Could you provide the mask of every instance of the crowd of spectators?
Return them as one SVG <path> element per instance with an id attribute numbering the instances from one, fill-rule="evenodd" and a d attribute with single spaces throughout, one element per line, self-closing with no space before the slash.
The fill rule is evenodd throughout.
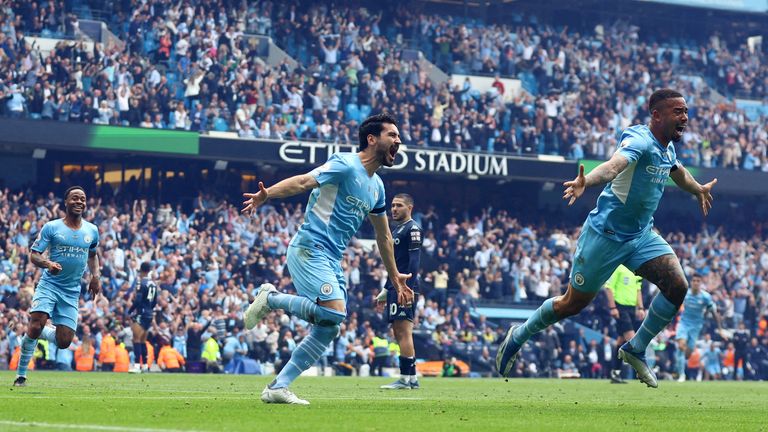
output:
<path id="1" fill-rule="evenodd" d="M 677 150 L 686 165 L 768 171 L 768 125 L 761 117 L 751 119 L 729 99 L 719 102 L 707 80 L 729 96 L 740 92 L 757 99 L 765 97 L 766 65 L 763 52 L 739 46 L 714 34 L 705 42 L 684 49 L 642 40 L 638 27 L 619 20 L 587 30 L 560 29 L 527 17 L 512 25 L 498 25 L 392 7 L 374 9 L 334 6 L 316 2 L 242 2 L 233 0 L 174 2 L 158 0 L 136 3 L 112 2 L 110 28 L 126 43 L 122 49 L 65 40 L 45 55 L 24 36 L 65 24 L 66 18 L 53 2 L 2 0 L 0 11 L 0 116 L 196 131 L 232 131 L 244 138 L 298 139 L 353 143 L 356 123 L 371 112 L 387 109 L 397 114 L 406 144 L 464 150 L 505 152 L 522 155 L 551 154 L 574 158 L 604 158 L 610 154 L 622 129 L 646 120 L 646 99 L 652 88 L 675 87 L 684 93 L 691 109 L 689 126 Z M 468 82 L 434 84 L 410 48 L 415 46 L 445 71 L 520 76 L 534 92 L 522 92 L 507 102 L 501 95 L 507 90 L 499 79 L 489 92 L 480 92 Z M 299 63 L 295 70 L 288 60 L 270 67 L 260 56 L 263 49 L 254 34 L 268 34 Z"/>
<path id="2" fill-rule="evenodd" d="M 185 363 L 206 362 L 208 370 L 218 370 L 235 358 L 248 357 L 279 369 L 306 333 L 308 324 L 281 312 L 272 313 L 252 331 L 243 331 L 242 314 L 260 283 L 270 282 L 286 293 L 295 291 L 284 264 L 287 245 L 303 219 L 302 205 L 266 204 L 252 219 L 240 214 L 237 207 L 219 196 L 201 193 L 189 209 L 169 202 L 157 203 L 120 194 L 102 198 L 92 193 L 84 218 L 99 226 L 103 298 L 82 297 L 77 337 L 99 352 L 111 338 L 130 352 L 132 344 L 128 311 L 141 262 L 151 262 L 160 293 L 150 342 L 158 353 L 166 346 L 164 358 L 178 358 L 170 349 L 174 348 Z M 506 327 L 476 314 L 476 304 L 493 302 L 520 307 L 539 304 L 544 299 L 561 293 L 566 286 L 578 229 L 532 224 L 504 210 L 488 210 L 476 215 L 455 214 L 428 207 L 414 216 L 425 232 L 416 332 L 427 359 L 462 358 L 477 373 L 493 375 L 493 355 Z M 726 361 L 729 347 L 750 353 L 752 348 L 739 345 L 736 328 L 757 351 L 768 349 L 768 251 L 764 233 L 757 224 L 752 235 L 737 237 L 706 228 L 700 232 L 673 232 L 665 235 L 681 259 L 687 275 L 702 274 L 730 333 L 716 333 L 709 326 L 705 332 Z M 61 200 L 55 194 L 5 190 L 0 193 L 0 298 L 0 365 L 7 366 L 28 320 L 27 312 L 40 271 L 29 260 L 29 247 L 46 221 L 61 216 Z M 371 243 L 355 239 L 345 252 L 341 263 L 349 291 L 348 318 L 325 360 L 340 373 L 358 372 L 373 362 L 372 340 L 388 336 L 387 326 L 382 313 L 374 308 L 374 297 L 386 281 L 386 273 Z M 603 377 L 612 354 L 605 348 L 616 332 L 605 301 L 599 298 L 583 314 L 544 333 L 525 348 L 517 375 L 523 376 L 556 375 L 574 363 L 583 377 Z M 739 377 L 765 379 L 767 355 L 749 354 L 743 363 Z M 671 328 L 656 340 L 661 370 L 671 370 Z M 48 350 L 50 364 L 70 365 L 81 342 L 75 342 L 70 350 Z M 584 328 L 594 330 L 605 339 L 589 342 L 583 333 Z M 390 360 L 396 360 L 397 346 L 391 345 Z M 646 287 L 645 296 L 654 294 L 654 286 Z"/>

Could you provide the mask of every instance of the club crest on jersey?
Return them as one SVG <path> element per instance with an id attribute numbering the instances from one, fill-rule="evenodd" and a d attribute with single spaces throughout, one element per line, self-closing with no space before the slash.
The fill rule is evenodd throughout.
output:
<path id="1" fill-rule="evenodd" d="M 85 235 L 84 237 L 84 241 L 87 243 L 91 243 L 93 239 L 92 238 L 90 235 Z"/>
<path id="2" fill-rule="evenodd" d="M 584 284 L 585 280 L 584 276 L 580 273 L 577 272 L 574 276 L 574 283 L 579 286 L 581 286 Z"/>
<path id="3" fill-rule="evenodd" d="M 327 283 L 321 286 L 320 290 L 323 295 L 330 295 L 332 292 L 333 288 L 331 284 Z"/>

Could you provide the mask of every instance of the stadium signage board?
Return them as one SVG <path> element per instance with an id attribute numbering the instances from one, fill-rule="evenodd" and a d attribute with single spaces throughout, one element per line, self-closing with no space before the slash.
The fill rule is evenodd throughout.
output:
<path id="1" fill-rule="evenodd" d="M 508 177 L 509 171 L 508 156 L 488 154 L 456 152 L 428 149 L 416 149 L 402 146 L 393 166 L 389 169 L 419 172 L 426 172 L 459 175 L 468 175 L 498 177 Z M 332 155 L 339 152 L 349 152 L 356 151 L 356 146 L 350 145 L 310 142 L 288 141 L 281 144 L 279 148 L 279 156 L 281 161 L 294 164 L 303 164 L 314 165 L 324 162 Z"/>

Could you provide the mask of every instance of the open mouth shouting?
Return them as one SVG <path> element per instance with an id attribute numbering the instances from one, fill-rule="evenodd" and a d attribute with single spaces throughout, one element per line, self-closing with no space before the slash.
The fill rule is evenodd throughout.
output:
<path id="1" fill-rule="evenodd" d="M 399 144 L 393 144 L 389 149 L 387 153 L 386 161 L 385 166 L 392 166 L 394 163 L 395 158 L 399 150 Z"/>

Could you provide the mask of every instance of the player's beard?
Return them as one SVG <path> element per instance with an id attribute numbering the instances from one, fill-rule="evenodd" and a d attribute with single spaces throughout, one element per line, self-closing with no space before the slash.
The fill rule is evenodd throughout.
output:
<path id="1" fill-rule="evenodd" d="M 382 166 L 388 167 L 392 167 L 394 164 L 394 157 L 390 163 L 389 157 L 390 147 L 385 147 L 387 148 L 380 148 L 376 151 L 379 153 L 379 160 Z"/>

